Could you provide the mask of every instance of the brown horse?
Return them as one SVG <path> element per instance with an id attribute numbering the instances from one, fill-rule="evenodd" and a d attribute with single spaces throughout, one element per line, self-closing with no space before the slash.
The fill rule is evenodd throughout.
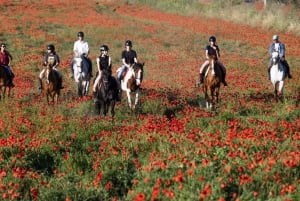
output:
<path id="1" fill-rule="evenodd" d="M 42 91 L 45 95 L 47 99 L 48 105 L 50 102 L 50 98 L 53 103 L 58 103 L 58 99 L 60 94 L 59 80 L 59 76 L 58 73 L 53 70 L 53 68 L 51 64 L 47 64 L 45 67 L 44 75 L 42 81 Z"/>
<path id="2" fill-rule="evenodd" d="M 124 78 L 123 78 L 121 82 L 121 86 L 122 90 L 126 92 L 127 96 L 128 102 L 130 109 L 135 109 L 136 104 L 137 106 L 139 95 L 139 91 L 140 87 L 143 77 L 143 71 L 144 63 L 134 63 L 127 71 Z M 133 92 L 135 95 L 135 97 L 134 104 L 132 104 L 131 96 Z"/>
<path id="3" fill-rule="evenodd" d="M 10 97 L 11 90 L 12 86 L 8 84 L 9 80 L 9 76 L 6 71 L 5 68 L 6 67 L 0 66 L 0 99 L 3 98 L 4 100 L 6 93 L 7 90 L 7 96 Z"/>
<path id="4" fill-rule="evenodd" d="M 203 85 L 203 91 L 205 95 L 206 105 L 207 108 L 213 110 L 211 111 L 215 111 L 216 107 L 217 102 L 218 104 L 219 98 L 219 94 L 220 86 L 222 78 L 222 73 L 221 68 L 216 61 L 216 59 L 214 56 L 210 56 L 212 57 L 209 57 L 209 64 L 208 68 L 205 73 L 205 77 Z"/>

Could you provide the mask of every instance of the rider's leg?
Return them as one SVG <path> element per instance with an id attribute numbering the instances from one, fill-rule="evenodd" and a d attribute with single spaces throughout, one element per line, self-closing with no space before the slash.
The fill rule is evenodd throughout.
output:
<path id="1" fill-rule="evenodd" d="M 42 88 L 42 80 L 44 76 L 45 69 L 44 69 L 40 72 L 39 77 L 39 85 L 38 89 L 41 90 Z"/>
<path id="2" fill-rule="evenodd" d="M 221 68 L 222 74 L 223 74 L 222 79 L 222 83 L 225 85 L 223 86 L 227 86 L 226 77 L 226 69 L 223 64 L 219 61 L 217 61 Z"/>
<path id="3" fill-rule="evenodd" d="M 10 67 L 8 66 L 4 66 L 7 72 L 8 78 L 8 83 L 7 83 L 9 86 L 13 87 L 16 85 L 13 84 L 13 80 L 14 74 L 12 72 Z"/>
<path id="4" fill-rule="evenodd" d="M 94 82 L 93 88 L 93 92 L 96 92 L 96 88 L 100 80 L 101 76 L 101 72 L 100 71 Z"/>
<path id="5" fill-rule="evenodd" d="M 268 70 L 267 68 L 268 76 L 269 81 L 271 79 L 270 76 L 270 70 L 272 66 L 273 62 L 272 63 L 272 59 L 270 59 L 268 65 Z"/>
<path id="6" fill-rule="evenodd" d="M 200 84 L 202 84 L 204 80 L 204 76 L 203 71 L 206 66 L 209 65 L 209 61 L 207 60 L 205 60 L 205 61 L 200 68 L 199 80 Z"/>
<path id="7" fill-rule="evenodd" d="M 70 69 L 71 75 L 70 73 L 70 78 L 73 78 L 74 76 L 74 71 L 73 67 L 74 63 L 73 59 L 71 59 L 70 64 Z"/>
<path id="8" fill-rule="evenodd" d="M 291 80 L 292 77 L 290 73 L 290 68 L 288 63 L 286 59 L 285 58 L 282 62 L 282 63 L 286 68 L 288 78 L 290 78 Z"/>

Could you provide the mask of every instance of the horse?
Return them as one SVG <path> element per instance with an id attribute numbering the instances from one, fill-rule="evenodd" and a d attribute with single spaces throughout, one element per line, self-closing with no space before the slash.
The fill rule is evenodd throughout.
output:
<path id="1" fill-rule="evenodd" d="M 11 90 L 12 86 L 10 85 L 9 84 L 9 75 L 8 75 L 4 66 L 0 66 L 0 100 L 3 97 L 4 100 L 6 93 L 7 90 L 7 96 L 10 97 Z"/>
<path id="2" fill-rule="evenodd" d="M 276 51 L 275 50 L 272 54 L 272 65 L 270 71 L 270 79 L 272 84 L 274 88 L 274 97 L 276 101 L 277 101 L 283 97 L 284 79 L 286 78 L 286 74 L 285 69 L 281 62 L 280 61 L 279 53 Z"/>
<path id="3" fill-rule="evenodd" d="M 79 97 L 85 96 L 88 95 L 90 82 L 90 77 L 91 79 L 88 69 L 88 65 L 89 65 L 87 61 L 81 57 L 79 56 L 77 56 L 73 58 L 73 63 L 74 77 L 75 81 L 77 84 L 77 90 Z"/>
<path id="4" fill-rule="evenodd" d="M 118 87 L 116 79 L 112 76 L 111 76 L 109 72 L 103 69 L 100 81 L 97 87 L 96 86 L 95 99 L 95 107 L 97 114 L 106 116 L 108 113 L 109 108 L 110 108 L 110 112 L 112 117 L 114 117 L 115 113 L 114 109 L 115 107 L 117 91 L 118 91 Z"/>
<path id="5" fill-rule="evenodd" d="M 203 84 L 203 91 L 205 95 L 206 104 L 206 108 L 211 110 L 214 111 L 216 110 L 216 104 L 218 103 L 219 99 L 219 94 L 222 77 L 222 74 L 221 67 L 217 65 L 216 59 L 214 56 L 210 56 L 209 59 L 209 63 L 207 71 L 206 69 L 205 78 Z"/>
<path id="6" fill-rule="evenodd" d="M 45 67 L 44 76 L 42 80 L 42 91 L 45 95 L 47 99 L 48 105 L 50 102 L 50 100 L 55 103 L 57 104 L 58 102 L 59 97 L 60 93 L 59 78 L 59 77 L 58 73 L 53 70 L 53 66 L 51 64 L 47 64 Z"/>
<path id="7" fill-rule="evenodd" d="M 126 92 L 129 106 L 131 110 L 135 109 L 136 106 L 138 102 L 139 95 L 139 91 L 143 76 L 143 71 L 144 63 L 135 63 L 130 67 L 128 68 L 126 73 L 124 77 L 121 81 L 121 89 Z M 131 95 L 133 94 L 135 95 L 134 104 L 132 104 L 132 100 Z"/>

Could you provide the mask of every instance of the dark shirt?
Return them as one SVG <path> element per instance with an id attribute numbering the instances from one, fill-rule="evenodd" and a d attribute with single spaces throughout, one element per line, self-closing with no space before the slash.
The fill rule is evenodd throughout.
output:
<path id="1" fill-rule="evenodd" d="M 101 71 L 106 70 L 109 72 L 111 72 L 111 65 L 109 65 L 109 56 L 107 55 L 103 56 L 100 56 L 99 59 L 100 69 Z"/>
<path id="2" fill-rule="evenodd" d="M 57 54 L 49 53 L 45 55 L 44 61 L 46 64 L 50 63 L 48 64 L 52 64 L 52 66 L 54 66 L 58 64 L 59 64 L 60 60 L 58 55 Z"/>
<path id="3" fill-rule="evenodd" d="M 126 64 L 134 64 L 134 58 L 137 58 L 137 55 L 135 51 L 134 50 L 126 51 L 125 49 L 122 53 L 122 59 L 125 59 Z"/>
<path id="4" fill-rule="evenodd" d="M 9 53 L 10 52 L 5 51 L 4 52 L 0 52 L 0 65 L 8 66 L 8 65 L 10 61 L 11 57 Z"/>
<path id="5" fill-rule="evenodd" d="M 216 49 L 215 49 L 209 45 L 207 45 L 206 50 L 208 51 L 208 55 L 211 56 L 215 56 L 217 60 L 218 58 L 217 54 L 218 55 L 219 55 L 219 51 L 220 51 L 218 46 L 216 45 L 215 44 Z"/>

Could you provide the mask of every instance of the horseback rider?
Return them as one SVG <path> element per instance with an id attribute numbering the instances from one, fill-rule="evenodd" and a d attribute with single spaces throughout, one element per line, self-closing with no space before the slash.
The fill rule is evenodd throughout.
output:
<path id="1" fill-rule="evenodd" d="M 132 41 L 130 40 L 126 40 L 125 43 L 125 50 L 122 51 L 121 56 L 123 65 L 117 70 L 117 79 L 119 87 L 120 91 L 121 89 L 121 81 L 123 78 L 123 73 L 135 63 L 137 63 L 137 53 L 132 48 Z M 119 92 L 119 95 L 121 95 L 121 92 Z M 119 98 L 121 99 L 120 96 Z"/>
<path id="2" fill-rule="evenodd" d="M 98 58 L 96 60 L 98 72 L 98 74 L 94 82 L 93 88 L 93 92 L 96 92 L 97 84 L 98 86 L 100 79 L 101 81 L 103 71 L 107 71 L 105 72 L 109 74 L 109 79 L 114 81 L 113 86 L 117 86 L 115 88 L 115 93 L 116 101 L 120 101 L 118 94 L 118 85 L 115 78 L 111 76 L 112 72 L 112 67 L 111 58 L 108 54 L 109 49 L 107 45 L 101 45 L 99 49 L 100 50 L 100 54 Z M 96 94 L 94 94 L 95 96 L 96 98 Z"/>
<path id="3" fill-rule="evenodd" d="M 59 66 L 60 62 L 59 56 L 57 54 L 55 50 L 55 46 L 53 44 L 49 44 L 47 47 L 47 52 L 45 55 L 44 59 L 43 66 L 47 66 L 48 64 L 52 65 L 52 67 L 55 73 L 57 73 L 58 77 L 58 87 L 61 89 L 65 88 L 62 85 L 62 76 L 60 72 L 58 71 L 57 67 Z M 42 89 L 42 79 L 44 78 L 45 68 L 40 72 L 39 79 L 39 89 Z"/>
<path id="4" fill-rule="evenodd" d="M 8 86 L 12 87 L 16 86 L 13 83 L 14 74 L 10 66 L 10 61 L 11 63 L 12 58 L 11 54 L 6 49 L 6 45 L 5 43 L 1 43 L 0 46 L 1 50 L 0 51 L 0 66 L 3 66 L 8 75 Z"/>
<path id="5" fill-rule="evenodd" d="M 78 40 L 74 42 L 73 51 L 73 57 L 79 56 L 88 63 L 89 68 L 88 70 L 91 77 L 93 77 L 92 72 L 92 63 L 89 57 L 88 58 L 89 52 L 89 47 L 88 42 L 84 40 L 84 33 L 81 31 L 77 33 L 78 39 Z M 70 77 L 72 78 L 74 76 L 73 63 L 74 65 L 73 58 L 72 59 L 70 65 L 71 73 Z"/>
<path id="6" fill-rule="evenodd" d="M 280 43 L 278 35 L 273 35 L 273 41 L 270 45 L 269 48 L 269 52 L 271 59 L 270 57 L 268 68 L 268 77 L 270 81 L 270 70 L 273 64 L 272 59 L 272 53 L 276 51 L 277 52 L 279 53 L 280 60 L 282 65 L 286 68 L 286 72 L 289 79 L 293 78 L 292 77 L 290 73 L 290 68 L 288 63 L 286 59 L 285 58 L 285 46 L 281 41 Z"/>
<path id="7" fill-rule="evenodd" d="M 206 59 L 205 61 L 200 68 L 200 84 L 202 84 L 204 80 L 204 74 L 203 72 L 204 68 L 208 66 L 209 64 L 209 56 L 215 56 L 217 64 L 221 67 L 222 75 L 222 84 L 223 82 L 224 86 L 227 86 L 227 82 L 225 81 L 226 75 L 226 69 L 223 64 L 219 61 L 220 55 L 220 51 L 218 45 L 216 45 L 216 37 L 214 36 L 210 36 L 209 38 L 209 42 L 210 44 L 206 46 L 205 53 L 206 51 Z"/>

